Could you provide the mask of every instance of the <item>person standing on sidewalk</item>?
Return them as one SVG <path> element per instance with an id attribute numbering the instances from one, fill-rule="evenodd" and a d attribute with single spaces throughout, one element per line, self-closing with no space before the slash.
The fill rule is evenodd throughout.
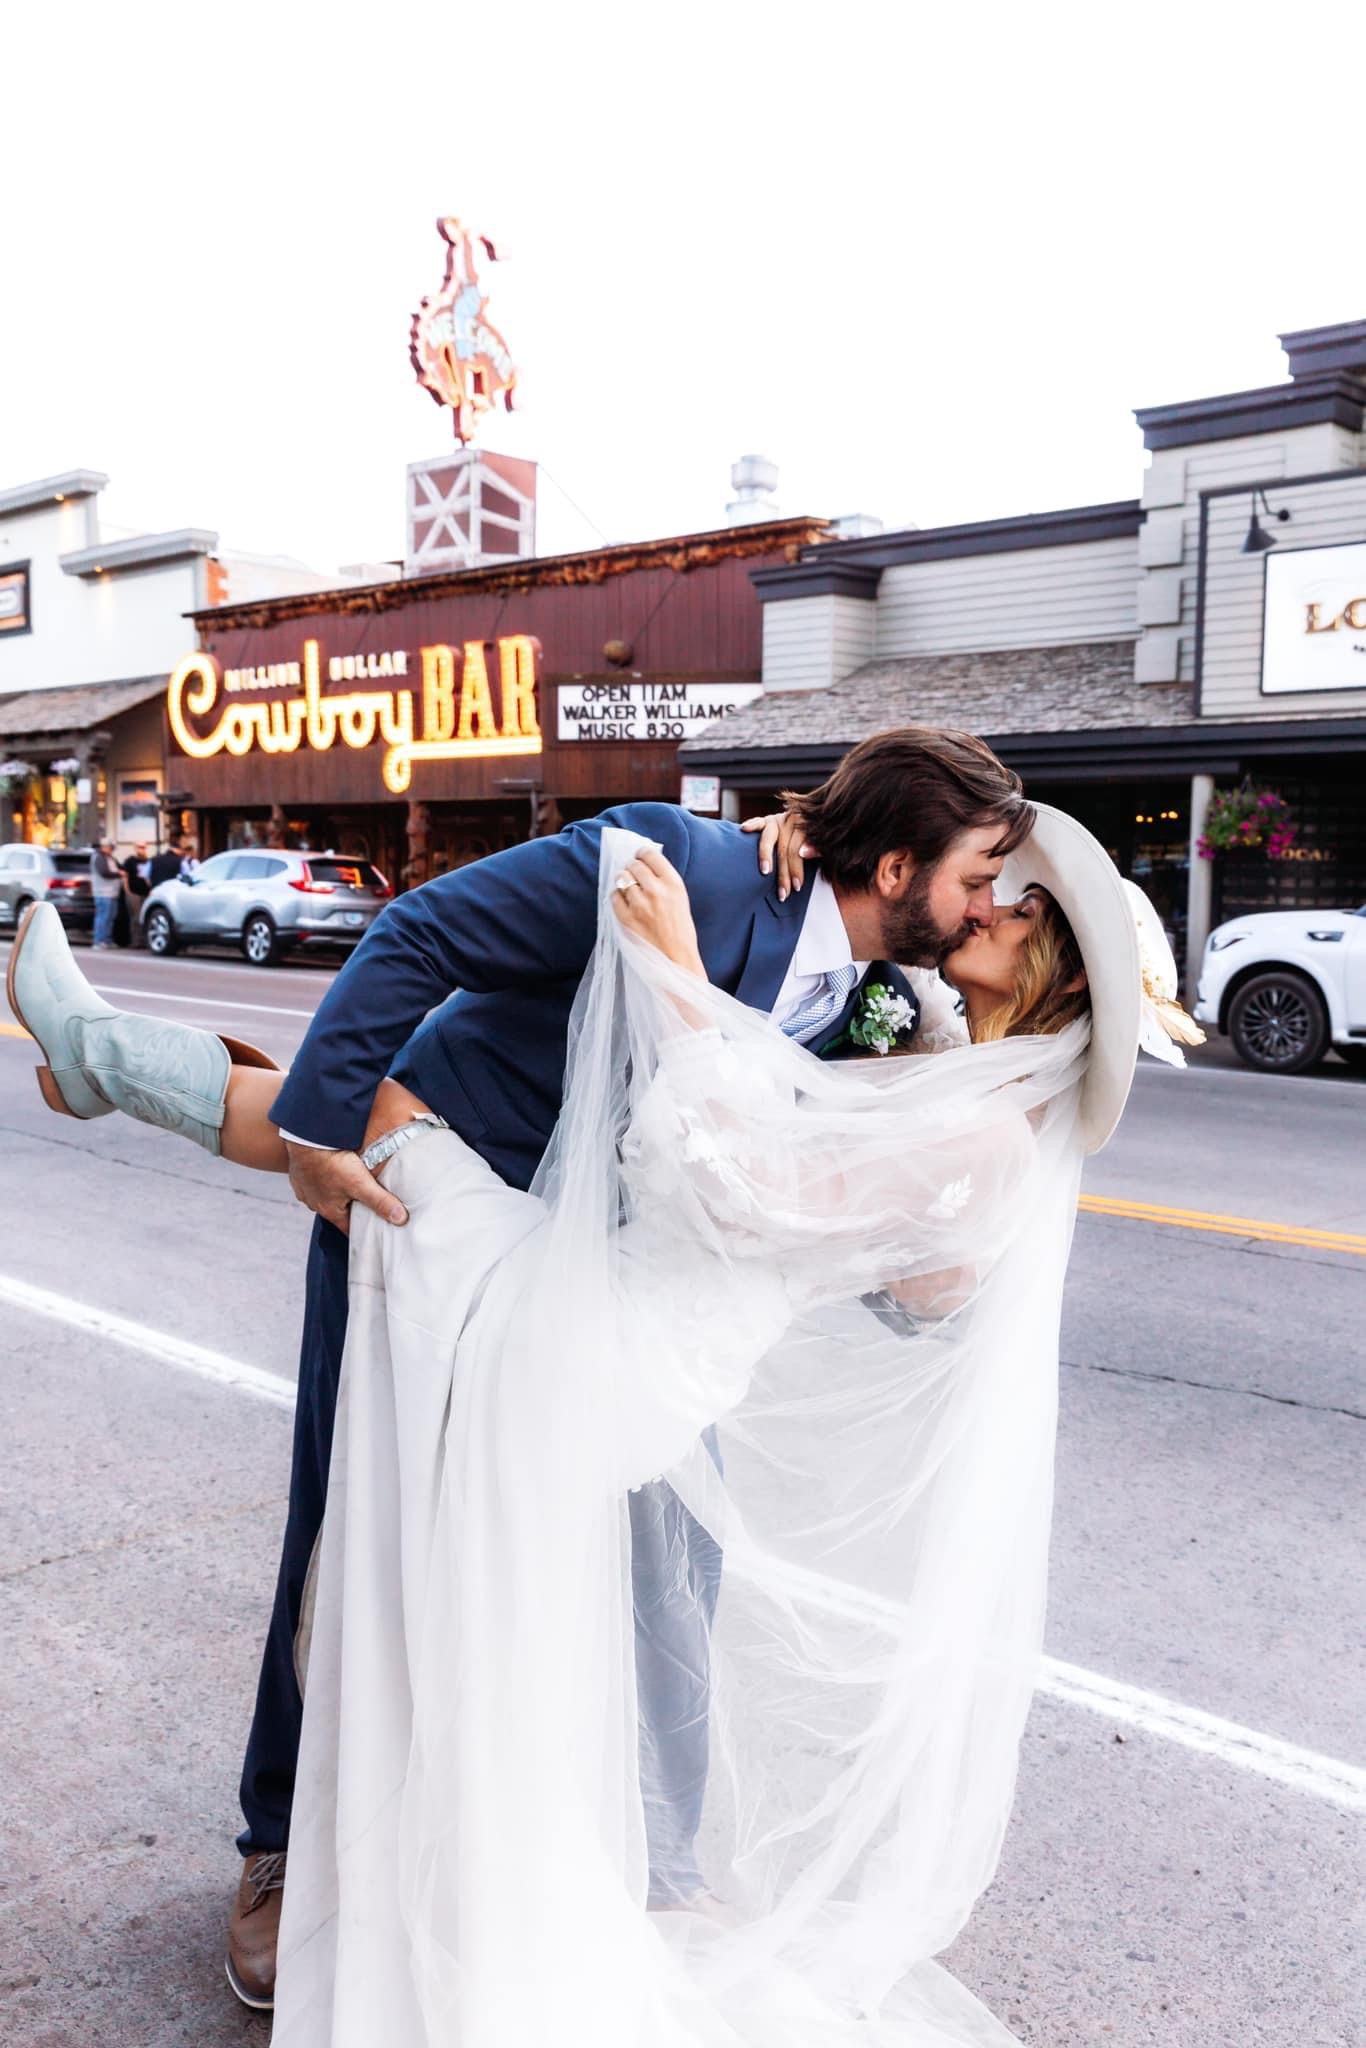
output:
<path id="1" fill-rule="evenodd" d="M 122 864 L 122 870 L 126 894 L 126 908 L 129 927 L 129 942 L 134 949 L 144 947 L 145 941 L 140 920 L 142 905 L 149 892 L 148 869 L 148 848 L 141 842 Z"/>
<path id="2" fill-rule="evenodd" d="M 162 883 L 180 876 L 183 854 L 182 839 L 178 833 L 171 836 L 166 847 L 155 854 L 149 862 L 147 872 L 148 892 Z"/>
<path id="3" fill-rule="evenodd" d="M 91 855 L 91 884 L 94 901 L 94 926 L 92 944 L 97 951 L 112 949 L 115 922 L 119 905 L 123 898 L 124 876 L 114 857 L 112 842 L 103 838 Z"/>

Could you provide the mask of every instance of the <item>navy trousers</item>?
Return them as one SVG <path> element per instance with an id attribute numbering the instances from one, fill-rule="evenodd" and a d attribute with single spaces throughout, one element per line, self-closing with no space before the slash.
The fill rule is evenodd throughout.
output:
<path id="1" fill-rule="evenodd" d="M 300 1358 L 290 1491 L 283 1548 L 240 1787 L 240 1799 L 246 1825 L 237 1842 L 243 1854 L 286 1849 L 302 1720 L 302 1702 L 295 1673 L 294 1646 L 307 1572 L 322 1522 L 348 1310 L 348 1238 L 332 1225 L 316 1218 L 307 1261 L 305 1316 Z"/>
<path id="2" fill-rule="evenodd" d="M 650 1860 L 652 1905 L 684 1900 L 701 1887 L 694 1847 L 706 1785 L 708 1748 L 709 1636 L 720 1580 L 721 1552 L 665 1483 L 655 1481 L 630 1495 L 641 1777 Z M 293 1653 L 306 1577 L 323 1516 L 348 1307 L 348 1239 L 331 1225 L 317 1220 L 310 1243 L 289 1501 L 282 1556 L 240 1787 L 245 1826 L 237 1841 L 242 1854 L 286 1850 L 303 1713 Z"/>

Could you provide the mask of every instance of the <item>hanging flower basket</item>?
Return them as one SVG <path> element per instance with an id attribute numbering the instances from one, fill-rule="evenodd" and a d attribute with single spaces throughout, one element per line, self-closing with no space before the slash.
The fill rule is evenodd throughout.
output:
<path id="1" fill-rule="evenodd" d="M 1210 861 L 1225 853 L 1258 852 L 1273 860 L 1286 857 L 1298 833 L 1289 806 L 1278 792 L 1246 781 L 1235 790 L 1216 791 L 1207 814 L 1204 834 L 1197 843 L 1200 856 Z"/>

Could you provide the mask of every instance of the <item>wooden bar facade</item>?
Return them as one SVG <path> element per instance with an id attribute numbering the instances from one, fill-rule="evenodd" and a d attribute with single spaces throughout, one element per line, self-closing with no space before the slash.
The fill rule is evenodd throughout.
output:
<path id="1" fill-rule="evenodd" d="M 167 774 L 201 818 L 202 851 L 231 842 L 219 828 L 223 820 L 272 809 L 339 819 L 344 813 L 393 806 L 391 846 L 407 804 L 428 806 L 434 816 L 494 807 L 507 815 L 499 840 L 524 836 L 530 789 L 567 818 L 634 798 L 679 799 L 677 744 L 667 740 L 559 739 L 559 690 L 587 685 L 759 683 L 762 672 L 762 612 L 749 572 L 788 561 L 826 530 L 818 520 L 786 520 L 575 555 L 214 609 L 195 615 L 201 644 L 234 684 L 217 707 L 277 704 L 300 693 L 280 676 L 297 676 L 308 640 L 317 643 L 321 695 L 410 689 L 421 731 L 423 648 L 450 647 L 458 665 L 466 644 L 484 644 L 494 698 L 497 694 L 496 644 L 508 636 L 528 636 L 538 643 L 538 704 L 542 750 L 415 762 L 406 796 L 393 795 L 382 778 L 385 745 L 313 747 L 189 758 L 167 728 Z M 375 673 L 399 653 L 405 661 L 402 675 Z M 331 675 L 330 664 L 349 664 L 348 674 Z"/>

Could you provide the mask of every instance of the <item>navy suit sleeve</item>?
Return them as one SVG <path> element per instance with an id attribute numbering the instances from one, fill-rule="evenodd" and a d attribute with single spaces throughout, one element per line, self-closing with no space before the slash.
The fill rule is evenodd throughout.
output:
<path id="1" fill-rule="evenodd" d="M 686 874 L 692 847 L 689 814 L 669 805 L 636 803 L 569 826 L 553 837 L 530 841 L 438 878 L 399 898 L 382 913 L 321 1004 L 269 1115 L 278 1126 L 326 1148 L 353 1148 L 360 1144 L 376 1088 L 397 1053 L 430 1010 L 459 988 L 482 994 L 581 975 L 596 939 L 600 837 L 604 825 L 617 824 L 658 841 L 679 872 Z"/>

